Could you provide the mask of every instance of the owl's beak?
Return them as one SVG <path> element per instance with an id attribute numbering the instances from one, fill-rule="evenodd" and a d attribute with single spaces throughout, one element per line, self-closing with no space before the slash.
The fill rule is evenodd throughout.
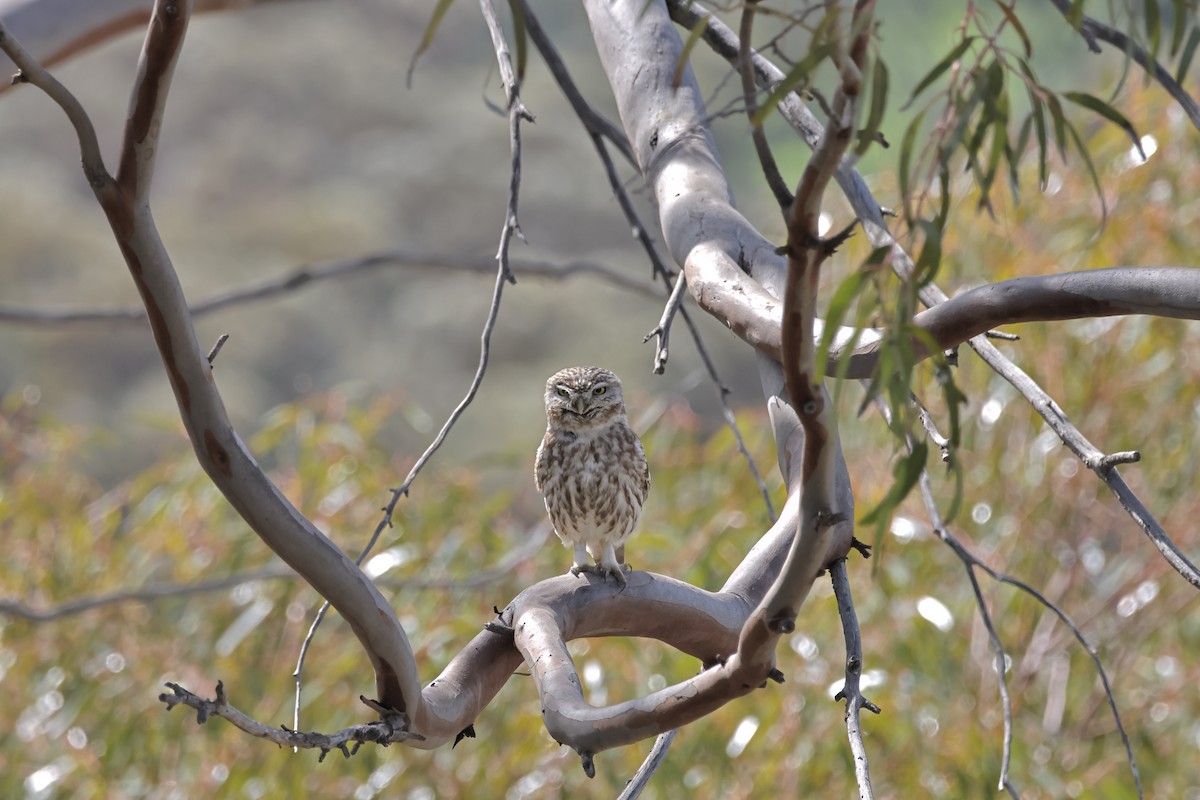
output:
<path id="1" fill-rule="evenodd" d="M 575 413 L 582 417 L 587 409 L 587 397 L 584 395 L 577 395 L 572 401 L 572 407 Z"/>

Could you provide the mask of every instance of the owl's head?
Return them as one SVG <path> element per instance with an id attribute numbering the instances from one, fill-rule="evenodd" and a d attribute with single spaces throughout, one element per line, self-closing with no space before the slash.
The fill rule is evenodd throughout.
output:
<path id="1" fill-rule="evenodd" d="M 621 384 L 614 372 L 598 367 L 589 366 L 566 368 L 556 373 L 547 380 L 545 395 L 546 414 L 551 424 L 557 423 L 565 427 L 576 429 L 601 426 L 625 414 Z"/>

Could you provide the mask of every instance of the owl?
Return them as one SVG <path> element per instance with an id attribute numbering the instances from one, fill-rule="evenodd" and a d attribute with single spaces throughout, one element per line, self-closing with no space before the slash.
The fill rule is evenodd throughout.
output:
<path id="1" fill-rule="evenodd" d="M 561 370 L 548 379 L 545 390 L 547 429 L 536 455 L 535 484 L 542 495 L 554 530 L 565 546 L 574 548 L 574 560 L 570 573 L 594 572 L 625 586 L 624 544 L 635 528 L 649 489 L 650 475 L 643 447 L 627 418 L 620 381 L 612 371 L 596 367 L 572 367 Z"/>

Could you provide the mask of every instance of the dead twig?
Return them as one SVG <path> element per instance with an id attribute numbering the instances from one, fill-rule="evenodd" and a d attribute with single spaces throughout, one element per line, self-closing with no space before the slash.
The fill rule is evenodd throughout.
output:
<path id="1" fill-rule="evenodd" d="M 874 797 L 870 777 L 868 760 L 861 727 L 859 712 L 863 707 L 876 714 L 881 713 L 879 707 L 862 695 L 860 683 L 863 659 L 861 637 L 852 597 L 846 566 L 846 559 L 842 558 L 831 564 L 829 571 L 842 624 L 846 648 L 845 683 L 834 699 L 846 701 L 845 718 L 848 737 L 855 764 L 856 779 L 860 793 L 860 800 L 869 800 Z"/>
<path id="2" fill-rule="evenodd" d="M 421 735 L 407 731 L 405 717 L 363 697 L 363 702 L 382 716 L 381 720 L 353 726 L 328 734 L 290 729 L 285 726 L 271 727 L 259 722 L 228 703 L 223 683 L 218 681 L 214 700 L 203 698 L 170 681 L 165 684 L 172 692 L 159 694 L 159 700 L 165 704 L 168 711 L 180 705 L 197 710 L 197 724 L 203 724 L 213 717 L 224 718 L 242 731 L 282 746 L 321 750 L 317 761 L 322 761 L 331 750 L 340 750 L 346 758 L 356 754 L 361 744 L 370 743 L 382 745 L 424 739 Z"/>

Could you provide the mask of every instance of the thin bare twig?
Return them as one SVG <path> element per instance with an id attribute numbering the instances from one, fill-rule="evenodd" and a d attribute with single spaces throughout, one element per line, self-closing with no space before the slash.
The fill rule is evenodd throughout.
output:
<path id="1" fill-rule="evenodd" d="M 207 360 L 210 365 L 214 364 L 215 359 L 230 337 L 226 332 L 220 335 L 207 355 Z"/>
<path id="2" fill-rule="evenodd" d="M 738 56 L 738 68 L 741 78 L 745 111 L 750 124 L 752 141 L 767 184 L 783 212 L 786 220 L 791 205 L 794 200 L 794 194 L 782 176 L 772 152 L 762 123 L 754 120 L 757 110 L 755 79 L 750 54 L 750 44 L 752 37 L 753 21 L 759 0 L 747 0 L 742 10 L 739 36 L 741 43 Z"/>
<path id="3" fill-rule="evenodd" d="M 1134 459 L 1131 453 L 1106 454 L 1097 449 L 1074 425 L 1053 399 L 1026 373 L 1014 363 L 1006 358 L 983 335 L 970 339 L 970 346 L 996 372 L 1014 386 L 1027 400 L 1075 455 L 1106 484 L 1115 495 L 1121 505 L 1139 526 L 1171 566 L 1186 580 L 1196 588 L 1200 588 L 1200 571 L 1178 548 L 1155 517 L 1131 489 L 1115 467 L 1115 463 Z"/>
<path id="4" fill-rule="evenodd" d="M 953 456 L 949 440 L 941 434 L 929 412 L 914 394 L 910 393 L 912 402 L 916 405 L 919 419 L 926 433 L 939 449 L 941 460 L 946 463 L 950 462 Z"/>
<path id="5" fill-rule="evenodd" d="M 377 703 L 360 698 L 381 715 L 382 719 L 369 723 L 357 725 L 329 734 L 288 729 L 284 726 L 275 727 L 262 724 L 229 704 L 227 700 L 222 682 L 217 682 L 215 699 L 209 700 L 198 696 L 177 684 L 169 682 L 165 684 L 173 692 L 160 694 L 159 699 L 170 710 L 180 704 L 197 710 L 197 724 L 204 724 L 210 717 L 222 717 L 245 732 L 283 746 L 321 750 L 318 761 L 322 761 L 331 750 L 340 750 L 346 758 L 356 753 L 363 743 L 373 743 L 385 746 L 392 743 L 424 739 L 421 735 L 406 731 L 403 715 L 391 713 Z"/>
<path id="6" fill-rule="evenodd" d="M 860 683 L 863 658 L 860 630 L 855 611 L 846 566 L 846 558 L 833 562 L 829 570 L 842 624 L 846 648 L 845 682 L 843 688 L 833 699 L 846 701 L 845 719 L 849 741 L 855 764 L 856 780 L 860 794 L 860 800 L 869 800 L 874 797 L 870 777 L 868 760 L 862 732 L 859 712 L 864 707 L 878 715 L 881 709 L 862 695 Z"/>
<path id="7" fill-rule="evenodd" d="M 266 580 L 287 579 L 299 577 L 294 570 L 283 566 L 267 568 L 193 583 L 176 583 L 121 590 L 90 597 L 77 598 L 47 609 L 36 609 L 18 600 L 0 600 L 0 614 L 35 622 L 49 622 L 101 608 L 129 602 L 152 603 L 163 599 L 184 597 L 229 589 L 248 583 Z"/>
<path id="8" fill-rule="evenodd" d="M 1010 585 L 1029 595 L 1053 613 L 1069 630 L 1091 659 L 1097 671 L 1113 718 L 1124 747 L 1127 761 L 1134 779 L 1138 798 L 1144 797 L 1143 786 L 1131 743 L 1119 712 L 1109 678 L 1097 651 L 1070 616 L 1041 592 L 1029 584 L 1006 573 L 992 568 L 967 549 L 946 527 L 937 508 L 927 473 L 922 476 L 920 486 L 923 500 L 935 534 L 955 552 L 969 572 L 977 567 L 996 581 Z"/>
<path id="9" fill-rule="evenodd" d="M 0 599 L 0 614 L 33 622 L 49 622 L 101 608 L 131 602 L 151 604 L 160 600 L 212 593 L 259 581 L 297 579 L 301 577 L 288 566 L 274 566 L 191 583 L 167 583 L 133 589 L 123 589 L 104 594 L 73 599 L 49 608 L 37 609 L 17 599 Z M 549 534 L 549 524 L 543 521 L 518 537 L 521 544 L 503 555 L 493 566 L 483 570 L 474 570 L 462 577 L 423 574 L 397 579 L 381 576 L 373 579 L 377 585 L 392 589 L 438 589 L 459 590 L 475 588 L 511 576 L 513 568 L 531 558 L 542 546 Z"/>
<path id="10" fill-rule="evenodd" d="M 1007 656 L 1002 642 L 994 626 L 975 573 L 975 562 L 964 560 L 967 576 L 971 584 L 980 616 L 987 632 L 994 654 L 994 667 L 997 677 L 999 694 L 1001 698 L 1004 727 L 999 789 L 1007 791 L 1014 798 L 1019 797 L 1009 778 L 1009 771 L 1012 748 L 1012 713 L 1006 678 Z M 922 494 L 926 499 L 926 506 L 939 536 L 946 532 L 933 501 L 932 491 L 927 470 L 922 469 L 919 479 Z M 891 424 L 891 411 L 882 397 L 875 397 L 874 402 L 887 424 Z M 915 446 L 913 438 L 907 434 L 904 442 L 911 453 Z"/>
<path id="11" fill-rule="evenodd" d="M 276 298 L 318 283 L 387 268 L 420 269 L 442 272 L 450 270 L 493 275 L 496 268 L 495 257 L 451 256 L 404 250 L 392 250 L 353 258 L 336 260 L 313 266 L 303 266 L 268 279 L 226 291 L 189 305 L 190 314 L 195 318 L 238 306 Z M 141 305 L 103 309 L 34 309 L 0 304 L 0 323 L 55 327 L 70 324 L 105 323 L 145 324 L 146 311 Z M 636 279 L 607 264 L 586 260 L 559 262 L 530 259 L 510 260 L 510 268 L 515 275 L 558 280 L 563 280 L 579 275 L 590 275 L 625 290 L 656 299 L 660 296 L 652 284 Z"/>
<path id="12" fill-rule="evenodd" d="M 659 735 L 643 763 L 635 773 L 619 796 L 617 800 L 636 800 L 644 790 L 650 779 L 665 760 L 671 746 L 680 729 L 673 729 Z"/>
<path id="13" fill-rule="evenodd" d="M 675 286 L 669 297 L 657 326 L 644 336 L 643 343 L 647 342 L 653 337 L 657 337 L 656 349 L 653 370 L 655 374 L 663 374 L 668 360 L 668 348 L 671 324 L 675 315 L 680 309 L 686 287 L 686 274 L 681 271 L 676 277 Z"/>
<path id="14" fill-rule="evenodd" d="M 1139 799 L 1144 797 L 1140 774 L 1129 739 L 1120 715 L 1107 673 L 1096 650 L 1070 616 L 1041 592 L 1027 583 L 989 566 L 964 546 L 948 529 L 935 500 L 927 470 L 923 470 L 919 484 L 924 505 L 934 531 L 938 538 L 953 551 L 973 578 L 973 570 L 978 568 L 998 582 L 1008 584 L 1029 595 L 1051 612 L 1066 626 L 1092 660 L 1102 684 L 1110 710 L 1123 743 Z M 933 441 L 944 440 L 931 417 L 926 413 L 925 429 Z M 886 403 L 878 400 L 876 404 L 886 419 L 891 415 Z"/>

